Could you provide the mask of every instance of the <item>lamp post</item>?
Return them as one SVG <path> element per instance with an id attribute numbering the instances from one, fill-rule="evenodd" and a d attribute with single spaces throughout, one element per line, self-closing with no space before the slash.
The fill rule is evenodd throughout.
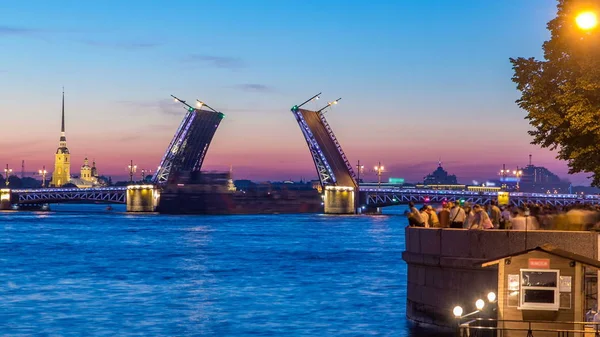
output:
<path id="1" fill-rule="evenodd" d="M 4 168 L 5 176 L 5 185 L 8 186 L 9 184 L 9 177 L 13 170 L 9 168 L 9 166 L 7 163 L 5 170 Z"/>
<path id="2" fill-rule="evenodd" d="M 148 175 L 152 173 L 152 170 L 148 169 L 143 169 L 141 170 L 142 174 L 141 172 L 142 182 L 146 181 L 145 180 L 147 174 Z"/>
<path id="3" fill-rule="evenodd" d="M 464 312 L 462 307 L 460 306 L 455 306 L 453 309 L 453 314 L 456 320 L 457 324 L 457 328 L 456 335 L 460 337 L 461 327 L 461 322 L 463 318 L 469 317 L 475 315 L 479 313 L 484 309 L 485 303 L 483 299 L 478 299 L 475 303 L 476 310 L 472 312 L 463 315 Z M 489 295 L 491 294 L 488 294 L 488 301 L 490 297 Z M 494 295 L 494 300 L 495 298 L 495 293 Z"/>
<path id="4" fill-rule="evenodd" d="M 46 168 L 45 170 L 45 164 L 42 169 L 37 172 L 41 175 L 42 175 L 42 183 L 41 187 L 45 187 L 45 180 L 47 172 Z"/>
<path id="5" fill-rule="evenodd" d="M 128 167 L 130 176 L 130 182 L 133 182 L 133 175 L 136 171 L 137 169 L 137 165 L 134 165 L 132 160 L 131 159 L 130 164 Z"/>
<path id="6" fill-rule="evenodd" d="M 378 162 L 378 165 L 374 167 L 374 169 L 378 177 L 378 189 L 380 189 L 381 181 L 381 176 L 383 171 L 384 173 L 384 166 L 381 165 L 381 162 Z"/>
<path id="7" fill-rule="evenodd" d="M 517 179 L 517 181 L 516 188 L 518 192 L 520 189 L 520 178 L 523 174 L 523 171 L 518 169 L 518 166 L 517 169 L 514 173 Z"/>
<path id="8" fill-rule="evenodd" d="M 357 165 L 357 185 L 361 184 L 360 183 L 360 175 L 364 170 L 364 165 L 362 165 L 360 164 L 360 160 L 358 160 Z"/>

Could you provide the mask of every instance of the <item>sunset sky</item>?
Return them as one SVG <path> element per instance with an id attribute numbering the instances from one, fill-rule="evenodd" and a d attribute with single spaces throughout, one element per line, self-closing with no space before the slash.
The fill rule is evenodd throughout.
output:
<path id="1" fill-rule="evenodd" d="M 65 86 L 67 143 L 72 155 L 72 173 L 77 174 L 85 156 L 96 159 L 99 173 L 125 179 L 130 159 L 141 168 L 155 170 L 186 110 L 168 98 L 171 93 L 190 102 L 200 98 L 226 115 L 211 145 L 203 169 L 225 170 L 232 166 L 236 179 L 248 178 L 258 180 L 316 178 L 316 172 L 300 130 L 289 108 L 322 91 L 322 101 L 307 108 L 319 108 L 329 100 L 344 98 L 326 116 L 353 165 L 359 160 L 371 169 L 379 160 L 386 168 L 385 176 L 403 177 L 411 181 L 420 180 L 436 168 L 438 160 L 463 183 L 493 177 L 505 163 L 509 168 L 526 165 L 531 152 L 534 164 L 544 166 L 566 178 L 566 163 L 557 161 L 552 153 L 531 145 L 525 113 L 513 103 L 520 95 L 511 81 L 512 71 L 508 57 L 541 56 L 541 44 L 549 37 L 545 23 L 556 15 L 555 0 L 452 1 L 446 0 L 393 1 L 385 0 L 357 1 L 260 1 L 200 1 L 196 0 L 152 1 L 1 1 L 0 6 L 0 164 L 20 172 L 21 160 L 25 160 L 26 171 L 36 171 L 44 165 L 51 170 L 60 134 L 61 86 Z M 567 177 L 576 184 L 585 183 L 585 175 Z M 367 180 L 377 179 L 373 172 L 366 172 Z"/>

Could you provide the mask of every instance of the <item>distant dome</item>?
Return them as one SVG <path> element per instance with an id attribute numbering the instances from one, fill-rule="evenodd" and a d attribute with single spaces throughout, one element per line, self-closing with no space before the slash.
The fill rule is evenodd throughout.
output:
<path id="1" fill-rule="evenodd" d="M 442 167 L 440 162 L 439 165 L 433 173 L 429 175 L 424 178 L 424 185 L 434 185 L 447 184 L 452 185 L 457 184 L 457 179 L 455 175 L 449 175 L 447 171 L 445 171 Z"/>

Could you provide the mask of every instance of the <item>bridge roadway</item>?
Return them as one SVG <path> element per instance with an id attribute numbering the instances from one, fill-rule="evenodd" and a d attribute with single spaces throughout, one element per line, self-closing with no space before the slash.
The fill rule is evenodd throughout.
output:
<path id="1" fill-rule="evenodd" d="M 413 189 L 360 187 L 360 205 L 368 208 L 392 206 L 411 202 L 420 203 L 441 203 L 445 201 L 463 201 L 471 203 L 486 204 L 493 200 L 498 200 L 498 192 L 482 192 L 447 190 L 429 190 Z M 77 188 L 52 188 L 30 189 L 19 189 L 11 190 L 11 194 L 18 196 L 18 201 L 14 202 L 20 204 L 60 203 L 67 202 L 88 201 L 125 204 L 127 200 L 127 186 L 120 187 L 105 187 L 81 189 Z M 564 206 L 578 203 L 593 204 L 600 204 L 600 195 L 594 195 L 526 193 L 519 192 L 509 192 L 509 201 L 512 205 L 519 206 L 529 203 L 547 204 L 557 206 Z M 138 187 L 152 187 L 148 185 Z"/>
<path id="2" fill-rule="evenodd" d="M 309 148 L 314 145 L 323 157 L 320 158 L 324 163 L 331 176 L 333 181 L 328 181 L 324 178 L 320 176 L 321 184 L 333 184 L 340 186 L 356 187 L 352 169 L 339 143 L 335 137 L 329 125 L 326 121 L 322 113 L 314 111 L 302 109 L 298 109 L 295 113 L 302 117 L 302 118 L 311 132 L 305 135 Z M 315 162 L 319 175 L 321 173 L 319 169 L 320 163 Z M 313 158 L 315 161 L 319 158 Z"/>
<path id="3" fill-rule="evenodd" d="M 484 192 L 468 191 L 446 190 L 424 190 L 418 189 L 384 188 L 380 189 L 371 187 L 365 188 L 359 187 L 361 206 L 370 208 L 392 206 L 411 202 L 418 203 L 441 203 L 445 201 L 450 201 L 454 202 L 462 200 L 474 204 L 486 204 L 499 198 L 499 192 Z M 555 194 L 509 192 L 509 203 L 516 206 L 519 206 L 530 203 L 543 204 L 557 206 L 565 206 L 579 203 L 592 204 L 600 204 L 600 195 Z"/>

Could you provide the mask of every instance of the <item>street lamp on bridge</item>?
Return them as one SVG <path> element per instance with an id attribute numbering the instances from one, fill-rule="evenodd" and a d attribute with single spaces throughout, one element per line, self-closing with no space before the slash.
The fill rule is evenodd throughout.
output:
<path id="1" fill-rule="evenodd" d="M 381 181 L 381 176 L 384 171 L 384 166 L 380 164 L 382 163 L 380 162 L 378 162 L 378 165 L 374 167 L 374 169 L 378 177 L 378 189 L 380 189 Z"/>
<path id="2" fill-rule="evenodd" d="M 128 164 L 128 166 L 130 177 L 130 182 L 133 182 L 133 176 L 137 169 L 137 165 L 134 165 L 132 159 L 129 166 Z"/>
<path id="3" fill-rule="evenodd" d="M 523 171 L 518 169 L 518 167 L 517 166 L 517 170 L 513 171 L 513 173 L 517 179 L 517 181 L 516 188 L 518 192 L 520 188 L 520 178 L 523 174 Z"/>
<path id="4" fill-rule="evenodd" d="M 291 109 L 294 113 L 295 112 L 304 105 L 312 101 L 315 101 L 319 99 L 321 94 L 321 92 L 313 96 L 307 100 L 302 103 L 298 105 L 294 105 Z"/>
<path id="5" fill-rule="evenodd" d="M 151 170 L 142 169 L 141 172 L 141 178 L 142 182 L 144 182 L 147 174 L 149 174 L 153 171 Z"/>
<path id="6" fill-rule="evenodd" d="M 45 187 L 45 183 L 47 171 L 45 168 L 45 164 L 42 169 L 37 172 L 41 175 L 42 175 L 42 185 L 40 186 Z"/>
<path id="7" fill-rule="evenodd" d="M 338 104 L 338 102 L 342 99 L 341 97 L 336 100 L 331 102 L 328 102 L 328 104 L 322 108 L 315 112 L 320 113 L 327 108 L 334 105 Z"/>
<path id="8" fill-rule="evenodd" d="M 8 186 L 9 184 L 9 177 L 13 170 L 9 168 L 9 166 L 7 163 L 5 170 L 4 168 L 5 176 L 5 185 Z"/>
<path id="9" fill-rule="evenodd" d="M 364 165 L 362 165 L 360 164 L 360 160 L 358 160 L 357 165 L 357 185 L 361 184 L 360 183 L 360 175 L 364 170 Z"/>

